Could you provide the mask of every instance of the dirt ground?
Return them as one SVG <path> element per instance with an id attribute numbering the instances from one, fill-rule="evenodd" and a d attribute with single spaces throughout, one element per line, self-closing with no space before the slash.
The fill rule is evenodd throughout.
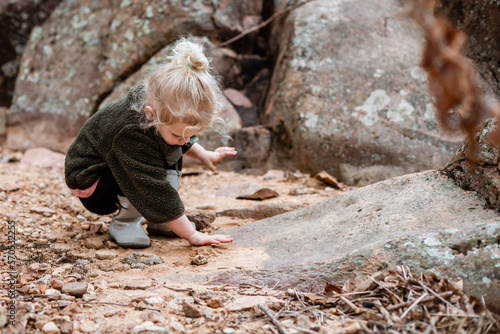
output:
<path id="1" fill-rule="evenodd" d="M 273 286 L 260 286 L 244 282 L 228 285 L 209 284 L 211 275 L 257 269 L 268 256 L 263 249 L 243 248 L 236 243 L 196 247 L 179 238 L 151 237 L 152 245 L 145 249 L 123 249 L 110 240 L 107 233 L 111 216 L 99 216 L 86 211 L 75 196 L 65 187 L 61 155 L 50 162 L 51 152 L 39 152 L 38 157 L 27 164 L 24 154 L 0 151 L 0 246 L 1 252 L 0 333 L 114 333 L 152 334 L 161 333 L 282 333 L 320 333 L 497 333 L 500 329 L 499 319 L 463 294 L 460 286 L 439 278 L 411 273 L 408 268 L 400 267 L 361 278 L 354 282 L 348 281 L 325 285 L 324 293 L 316 294 L 291 288 L 284 292 Z M 256 219 L 312 204 L 343 191 L 311 175 L 298 172 L 270 171 L 263 175 L 251 175 L 225 171 L 211 172 L 195 167 L 185 169 L 180 194 L 189 217 L 211 234 L 251 222 Z M 259 200 L 237 199 L 239 195 L 252 193 L 264 197 L 274 193 L 274 197 Z M 48 167 L 38 167 L 32 164 L 49 157 Z"/>
<path id="2" fill-rule="evenodd" d="M 281 304 L 283 300 L 271 299 L 274 294 L 284 296 L 284 292 L 275 291 L 267 287 L 210 287 L 201 282 L 194 284 L 191 276 L 218 272 L 228 269 L 257 269 L 260 262 L 266 259 L 265 251 L 258 249 L 246 249 L 230 244 L 196 247 L 179 238 L 151 237 L 151 247 L 144 249 L 125 249 L 111 242 L 107 234 L 107 224 L 112 216 L 99 216 L 86 211 L 78 200 L 65 186 L 62 167 L 42 168 L 19 162 L 22 154 L 4 152 L 0 166 L 0 199 L 3 284 L 0 297 L 5 305 L 9 305 L 9 284 L 13 271 L 9 265 L 14 263 L 17 276 L 16 327 L 8 330 L 31 333 L 37 331 L 50 332 L 44 325 L 53 322 L 61 332 L 85 332 L 126 333 L 143 324 L 150 325 L 167 326 L 175 332 L 213 332 L 219 329 L 225 333 L 252 331 L 271 332 L 262 328 L 266 323 L 263 317 L 232 328 L 229 312 L 256 311 L 256 302 L 267 304 Z M 339 191 L 306 174 L 272 171 L 266 175 L 247 175 L 224 171 L 211 172 L 197 167 L 184 169 L 180 195 L 183 200 L 188 214 L 195 213 L 211 216 L 229 209 L 238 210 L 264 203 L 281 205 L 287 203 L 295 207 L 312 204 Z M 236 199 L 232 194 L 219 194 L 223 188 L 245 183 L 274 190 L 279 196 L 263 200 Z M 250 216 L 237 218 L 218 214 L 208 231 L 216 234 L 218 229 L 235 227 L 256 220 Z M 60 290 L 64 283 L 81 282 L 88 284 L 82 299 Z M 182 305 L 188 305 L 204 309 L 202 317 L 187 315 Z M 195 295 L 210 295 L 214 305 L 208 306 Z M 15 230 L 15 247 L 8 247 L 8 234 Z M 208 262 L 202 265 L 192 264 L 194 258 Z M 260 297 L 254 300 L 238 300 L 243 296 Z M 8 257 L 11 250 L 15 250 L 15 261 Z M 169 275 L 176 275 L 175 282 L 168 279 Z M 190 278 L 186 284 L 182 276 Z M 149 309 L 160 309 L 161 314 Z"/>

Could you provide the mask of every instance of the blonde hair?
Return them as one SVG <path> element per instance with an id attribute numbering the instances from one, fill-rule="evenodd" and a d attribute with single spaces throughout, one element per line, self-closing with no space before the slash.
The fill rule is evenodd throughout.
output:
<path id="1" fill-rule="evenodd" d="M 180 122 L 189 126 L 185 129 L 192 129 L 201 131 L 209 127 L 214 120 L 219 121 L 220 117 L 216 116 L 221 110 L 222 92 L 218 79 L 213 75 L 209 64 L 209 60 L 204 53 L 203 46 L 197 42 L 183 38 L 175 44 L 172 56 L 168 57 L 170 61 L 154 70 L 145 82 L 145 95 L 144 106 L 151 106 L 155 112 L 153 117 L 145 126 L 152 126 L 167 125 Z"/>

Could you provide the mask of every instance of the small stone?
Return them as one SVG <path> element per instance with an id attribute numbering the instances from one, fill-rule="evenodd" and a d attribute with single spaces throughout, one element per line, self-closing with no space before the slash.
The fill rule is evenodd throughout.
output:
<path id="1" fill-rule="evenodd" d="M 157 256 L 153 254 L 142 254 L 138 252 L 134 252 L 132 255 L 122 259 L 122 262 L 127 263 L 132 267 L 133 265 L 140 264 L 145 264 L 149 266 L 155 265 L 163 263 L 163 260 Z"/>
<path id="2" fill-rule="evenodd" d="M 207 306 L 208 306 L 212 308 L 219 308 L 223 306 L 224 306 L 224 302 L 222 300 L 218 299 L 208 299 L 207 301 L 206 299 Z"/>
<path id="3" fill-rule="evenodd" d="M 94 294 L 84 294 L 82 297 L 83 301 L 87 302 L 90 301 L 98 299 L 96 298 L 98 297 Z"/>
<path id="4" fill-rule="evenodd" d="M 76 298 L 77 297 L 65 294 L 61 294 L 59 299 L 62 300 L 70 301 L 74 301 Z"/>
<path id="5" fill-rule="evenodd" d="M 90 333 L 96 330 L 96 327 L 94 322 L 92 321 L 87 321 L 80 324 L 79 329 L 82 332 L 86 333 Z"/>
<path id="6" fill-rule="evenodd" d="M 104 244 L 100 237 L 94 237 L 92 238 L 87 238 L 84 240 L 84 244 L 87 248 L 92 249 L 96 249 L 98 250 L 104 248 Z"/>
<path id="7" fill-rule="evenodd" d="M 194 265 L 203 265 L 208 263 L 208 262 L 207 258 L 203 255 L 199 254 L 199 255 L 194 256 L 191 262 Z"/>
<path id="8" fill-rule="evenodd" d="M 311 194 L 317 194 L 318 192 L 315 188 L 309 187 L 305 187 L 303 188 L 296 188 L 289 191 L 289 195 L 294 196 L 306 195 Z"/>
<path id="9" fill-rule="evenodd" d="M 38 167 L 46 168 L 59 167 L 64 167 L 65 156 L 64 154 L 52 151 L 49 149 L 40 147 L 30 149 L 25 152 L 20 160 L 20 164 L 26 164 Z"/>
<path id="10" fill-rule="evenodd" d="M 29 269 L 35 272 L 41 272 L 46 271 L 50 269 L 50 265 L 46 263 L 32 263 L 29 267 Z"/>
<path id="11" fill-rule="evenodd" d="M 84 275 L 88 272 L 88 269 L 84 262 L 80 259 L 79 258 L 71 268 L 70 272 L 73 274 Z"/>
<path id="12" fill-rule="evenodd" d="M 63 282 L 60 280 L 53 278 L 50 280 L 50 284 L 53 289 L 57 289 L 60 290 L 62 288 Z"/>
<path id="13" fill-rule="evenodd" d="M 60 295 L 61 293 L 60 291 L 52 288 L 48 288 L 50 289 L 46 289 L 44 293 L 46 295 Z"/>
<path id="14" fill-rule="evenodd" d="M 61 291 L 62 293 L 77 297 L 82 297 L 85 293 L 87 289 L 87 283 L 83 282 L 73 282 L 71 283 L 66 283 L 62 285 Z"/>
<path id="15" fill-rule="evenodd" d="M 145 290 L 149 288 L 151 284 L 147 283 L 141 283 L 129 282 L 125 285 L 124 289 L 127 290 Z"/>
<path id="16" fill-rule="evenodd" d="M 61 325 L 60 327 L 61 333 L 65 333 L 64 334 L 68 333 L 72 333 L 73 332 L 73 328 L 74 326 L 72 321 L 64 321 Z"/>
<path id="17" fill-rule="evenodd" d="M 198 318 L 202 316 L 202 314 L 200 310 L 195 306 L 187 302 L 183 302 L 182 307 L 184 313 L 186 317 L 193 318 Z"/>
<path id="18" fill-rule="evenodd" d="M 160 313 L 155 311 L 148 311 L 150 312 L 144 313 L 140 316 L 142 317 L 144 321 L 149 321 L 155 324 L 164 324 L 166 321 L 165 317 Z"/>
<path id="19" fill-rule="evenodd" d="M 263 180 L 266 181 L 272 180 L 275 179 L 281 179 L 285 177 L 285 172 L 281 170 L 275 170 L 271 169 L 263 175 Z"/>
<path id="20" fill-rule="evenodd" d="M 159 297 L 154 297 L 148 298 L 144 300 L 145 303 L 151 305 L 155 305 L 160 304 L 164 302 L 164 299 L 162 297 L 158 296 Z"/>
<path id="21" fill-rule="evenodd" d="M 236 330 L 232 328 L 225 328 L 223 331 L 224 334 L 230 334 L 235 333 Z"/>
<path id="22" fill-rule="evenodd" d="M 73 302 L 69 300 L 60 300 L 58 303 L 59 308 L 64 308 L 68 306 Z M 62 329 L 61 330 L 62 332 Z"/>
<path id="23" fill-rule="evenodd" d="M 151 321 L 147 321 L 142 324 L 136 326 L 132 329 L 131 334 L 173 334 L 169 327 L 162 327 L 154 325 Z"/>
<path id="24" fill-rule="evenodd" d="M 98 259 L 103 260 L 112 259 L 116 257 L 117 257 L 118 254 L 114 251 L 101 249 L 101 250 L 96 251 L 95 256 Z"/>
<path id="25" fill-rule="evenodd" d="M 47 322 L 42 328 L 42 332 L 48 334 L 59 334 L 60 332 L 60 330 L 54 322 Z"/>
<path id="26" fill-rule="evenodd" d="M 51 216 L 56 213 L 56 211 L 46 207 L 34 207 L 30 208 L 30 210 L 31 213 L 36 213 L 41 214 L 45 216 L 46 215 Z"/>
<path id="27" fill-rule="evenodd" d="M 109 249 L 117 249 L 120 247 L 117 244 L 109 240 L 108 239 L 105 243 L 106 247 Z"/>

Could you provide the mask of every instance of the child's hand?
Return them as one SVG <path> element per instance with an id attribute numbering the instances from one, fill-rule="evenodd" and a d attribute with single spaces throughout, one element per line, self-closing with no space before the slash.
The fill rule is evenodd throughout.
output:
<path id="1" fill-rule="evenodd" d="M 220 147 L 212 151 L 205 151 L 205 155 L 204 159 L 201 159 L 204 164 L 212 171 L 216 170 L 215 164 L 219 162 L 225 157 L 229 155 L 233 156 L 237 154 L 237 151 L 232 147 Z"/>
<path id="2" fill-rule="evenodd" d="M 205 245 L 213 244 L 228 243 L 233 241 L 233 239 L 228 235 L 210 235 L 196 231 L 188 240 L 188 242 L 192 245 L 198 246 Z"/>

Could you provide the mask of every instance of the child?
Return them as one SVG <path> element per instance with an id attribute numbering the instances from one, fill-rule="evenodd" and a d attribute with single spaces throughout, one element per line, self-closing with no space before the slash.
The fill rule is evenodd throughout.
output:
<path id="1" fill-rule="evenodd" d="M 135 248 L 150 247 L 150 240 L 141 225 L 144 216 L 147 220 L 150 234 L 169 234 L 173 232 L 193 245 L 217 244 L 231 242 L 232 238 L 227 235 L 208 235 L 197 231 L 184 213 L 184 206 L 178 194 L 183 154 L 198 159 L 211 170 L 215 170 L 214 164 L 226 157 L 237 153 L 234 148 L 222 147 L 207 152 L 197 141 L 196 134 L 207 128 L 214 120 L 220 105 L 221 91 L 219 84 L 210 71 L 209 63 L 200 44 L 182 38 L 176 44 L 171 61 L 155 70 L 145 84 L 133 87 L 127 96 L 101 109 L 86 122 L 67 153 L 65 165 L 65 177 L 67 185 L 89 211 L 102 215 L 110 214 L 119 209 L 109 226 L 109 235 L 119 246 Z"/>

